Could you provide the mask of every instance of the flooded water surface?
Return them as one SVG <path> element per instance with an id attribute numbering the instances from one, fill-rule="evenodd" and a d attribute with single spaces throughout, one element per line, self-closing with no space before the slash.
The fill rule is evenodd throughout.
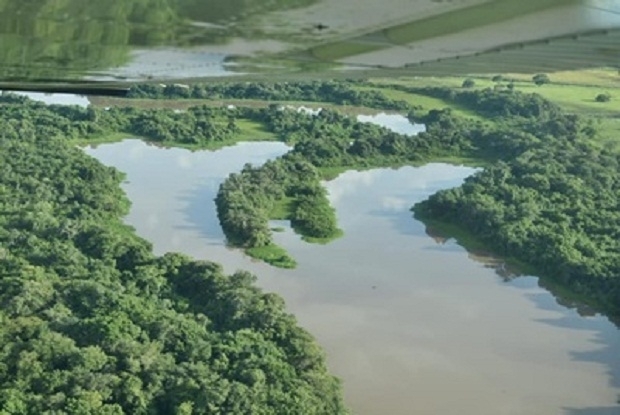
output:
<path id="1" fill-rule="evenodd" d="M 476 260 L 453 241 L 429 238 L 423 224 L 413 219 L 408 208 L 440 189 L 457 186 L 476 169 L 443 164 L 344 173 L 326 184 L 345 236 L 327 245 L 307 244 L 283 222 L 276 222 L 287 230 L 275 235 L 276 242 L 285 247 L 300 265 L 294 270 L 277 269 L 250 259 L 240 251 L 228 248 L 216 217 L 214 199 L 219 185 L 229 174 L 240 170 L 245 163 L 259 164 L 289 151 L 282 143 L 246 143 L 212 152 L 157 148 L 135 139 L 84 150 L 105 164 L 113 166 L 128 174 L 124 188 L 134 204 L 126 221 L 153 244 L 157 253 L 176 251 L 222 263 L 228 272 L 245 268 L 257 274 L 259 285 L 284 297 L 291 312 L 315 336 L 326 351 L 331 371 L 343 380 L 346 401 L 356 415 L 454 414 L 491 415 L 513 414 L 610 415 L 620 413 L 617 403 L 620 385 L 620 333 L 604 316 L 581 317 L 576 311 L 558 305 L 553 296 L 539 286 L 536 277 L 522 277 L 506 282 L 487 264 Z"/>

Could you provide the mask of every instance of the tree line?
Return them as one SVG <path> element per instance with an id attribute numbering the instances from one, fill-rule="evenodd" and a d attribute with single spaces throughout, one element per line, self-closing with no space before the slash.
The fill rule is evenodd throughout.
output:
<path id="1" fill-rule="evenodd" d="M 240 127 L 236 124 L 242 115 L 234 109 L 209 107 L 205 105 L 190 108 L 186 111 L 177 111 L 170 109 L 145 109 L 129 107 L 118 107 L 104 108 L 55 105 L 47 105 L 32 101 L 25 97 L 12 94 L 0 95 L 0 105 L 5 104 L 2 109 L 2 113 L 11 123 L 34 133 L 35 127 L 44 128 L 43 132 L 49 135 L 58 135 L 67 140 L 82 140 L 97 139 L 122 132 L 130 136 L 142 137 L 150 141 L 166 145 L 182 145 L 203 148 L 227 144 L 235 141 L 240 133 Z"/>
<path id="2" fill-rule="evenodd" d="M 406 101 L 389 99 L 379 91 L 369 90 L 361 90 L 353 87 L 362 81 L 329 81 L 283 82 L 278 83 L 268 82 L 206 83 L 198 83 L 190 85 L 176 84 L 139 84 L 131 87 L 127 97 L 134 98 L 167 99 L 206 99 L 210 100 L 225 99 L 249 99 L 269 101 L 302 101 L 327 102 L 342 105 L 349 105 L 362 106 L 387 110 L 409 110 L 409 105 Z"/>
<path id="3" fill-rule="evenodd" d="M 493 123 L 486 126 L 487 137 L 471 135 L 472 141 L 494 164 L 468 179 L 461 187 L 441 191 L 413 208 L 418 216 L 457 224 L 484 242 L 499 254 L 533 266 L 543 275 L 552 278 L 582 297 L 611 313 L 620 313 L 620 182 L 620 154 L 596 144 L 597 132 L 592 123 L 575 115 L 564 113 L 560 108 L 536 95 L 529 95 L 506 91 L 439 91 L 435 88 L 432 94 L 439 94 L 489 116 Z M 443 117 L 426 117 L 428 127 L 432 129 Z"/>

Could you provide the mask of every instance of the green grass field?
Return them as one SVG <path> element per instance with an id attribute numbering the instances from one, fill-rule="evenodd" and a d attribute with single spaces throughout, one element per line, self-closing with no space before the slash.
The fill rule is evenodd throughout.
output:
<path id="1" fill-rule="evenodd" d="M 514 85 L 516 90 L 526 93 L 536 93 L 555 103 L 568 112 L 577 114 L 594 120 L 599 130 L 598 138 L 603 144 L 620 149 L 620 74 L 617 69 L 609 68 L 602 68 L 577 71 L 567 71 L 548 74 L 552 83 L 538 86 L 533 83 L 531 75 L 515 74 L 502 74 L 504 81 L 498 83 L 491 80 L 492 76 L 470 76 L 475 82 L 475 88 L 492 88 L 499 84 L 506 85 L 511 81 Z M 377 85 L 375 89 L 380 91 L 390 98 L 402 99 L 413 105 L 419 105 L 426 109 L 449 107 L 456 113 L 463 116 L 474 118 L 480 118 L 476 113 L 439 99 L 388 89 L 389 84 L 416 87 L 430 87 L 434 86 L 460 88 L 465 77 L 413 77 L 397 79 L 372 79 L 373 83 Z M 611 97 L 610 102 L 596 102 L 596 96 L 603 93 L 608 93 Z"/>
<path id="2" fill-rule="evenodd" d="M 239 141 L 278 141 L 277 137 L 271 132 L 266 129 L 262 124 L 248 120 L 240 119 L 234 121 L 241 131 L 239 135 Z"/>

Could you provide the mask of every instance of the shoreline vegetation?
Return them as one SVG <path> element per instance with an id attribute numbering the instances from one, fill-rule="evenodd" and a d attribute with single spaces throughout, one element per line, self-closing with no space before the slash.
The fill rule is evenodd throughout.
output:
<path id="1" fill-rule="evenodd" d="M 500 76 L 492 79 L 476 77 L 464 88 L 462 79 L 452 78 L 416 79 L 389 82 L 380 80 L 273 84 L 255 83 L 190 86 L 174 86 L 139 88 L 131 94 L 136 98 L 193 99 L 204 96 L 214 99 L 274 99 L 282 103 L 268 106 L 254 113 L 254 120 L 275 137 L 293 147 L 289 153 L 275 161 L 285 170 L 290 163 L 305 162 L 318 171 L 308 174 L 309 182 L 328 180 L 347 170 L 422 164 L 441 161 L 461 163 L 485 168 L 482 172 L 467 180 L 463 187 L 438 193 L 415 208 L 419 213 L 426 208 L 425 219 L 456 225 L 500 256 L 513 259 L 529 270 L 560 283 L 581 298 L 610 313 L 620 313 L 620 296 L 616 275 L 620 274 L 613 238 L 617 230 L 593 226 L 599 213 L 612 225 L 618 224 L 612 178 L 617 158 L 614 120 L 608 116 L 616 104 L 609 93 L 612 102 L 600 103 L 602 117 L 592 120 L 592 104 L 570 100 L 570 93 L 583 94 L 584 85 L 554 84 L 537 85 L 521 77 Z M 315 242 L 305 226 L 294 226 L 295 211 L 288 202 L 285 214 L 272 215 L 271 211 L 281 198 L 289 202 L 299 197 L 294 187 L 281 181 L 275 202 L 252 196 L 253 201 L 235 205 L 240 212 L 262 219 L 251 224 L 258 239 L 243 237 L 234 244 L 253 250 L 254 256 L 280 266 L 294 266 L 294 260 L 271 242 L 270 219 L 288 219 L 304 239 Z M 305 101 L 316 103 L 324 101 L 337 105 L 357 105 L 405 112 L 412 121 L 426 123 L 427 131 L 415 137 L 404 137 L 381 128 L 357 123 L 330 107 L 312 118 L 284 107 L 284 103 Z M 262 168 L 256 168 L 257 172 L 243 174 L 234 180 L 272 189 L 273 183 L 261 183 Z M 321 214 L 331 223 L 324 242 L 340 234 L 329 208 Z M 234 227 L 225 225 L 229 208 L 217 208 L 228 238 L 235 233 Z M 602 164 L 602 168 L 580 168 L 584 154 Z M 311 211 L 330 207 L 327 198 L 317 195 L 321 203 L 305 203 Z M 590 85 L 593 101 L 598 90 L 611 88 L 608 83 L 600 86 Z M 220 205 L 230 196 L 224 185 L 218 195 Z M 608 197 L 604 203 L 588 190 L 595 189 Z M 538 165 L 544 158 L 555 170 Z M 249 194 L 262 193 L 254 187 Z M 570 200 L 579 200 L 577 209 Z M 538 245 L 538 251 L 526 249 Z M 472 187 L 467 194 L 458 193 Z M 558 102 L 559 106 L 540 94 Z"/>
<path id="2" fill-rule="evenodd" d="M 202 105 L 182 111 L 125 106 L 107 108 L 46 105 L 12 94 L 0 95 L 1 156 L 0 185 L 0 273 L 0 313 L 3 347 L 0 407 L 16 413 L 74 410 L 83 413 L 191 413 L 194 406 L 227 413 L 283 411 L 312 414 L 346 414 L 340 383 L 327 372 L 324 355 L 312 337 L 285 311 L 282 299 L 255 287 L 255 277 L 242 271 L 226 276 L 219 265 L 174 254 L 156 257 L 149 245 L 120 220 L 130 206 L 121 189 L 122 174 L 85 155 L 75 146 L 119 140 L 125 135 L 137 136 L 157 145 L 212 149 L 250 139 L 282 141 L 292 148 L 288 153 L 261 166 L 248 165 L 222 182 L 216 200 L 218 216 L 229 243 L 244 248 L 248 254 L 281 267 L 295 267 L 295 259 L 272 241 L 271 219 L 288 219 L 294 231 L 310 242 L 325 243 L 342 235 L 322 181 L 346 170 L 423 164 L 434 161 L 461 161 L 484 167 L 459 187 L 440 191 L 411 209 L 428 225 L 440 225 L 466 246 L 474 244 L 535 271 L 543 283 L 616 318 L 620 312 L 620 153 L 611 117 L 594 121 L 536 94 L 524 93 L 517 88 L 480 86 L 464 88 L 452 78 L 435 85 L 420 86 L 415 79 L 391 90 L 379 81 L 325 82 L 279 86 L 247 83 L 218 86 L 220 95 L 253 93 L 273 100 L 282 88 L 283 100 L 303 99 L 397 109 L 427 129 L 413 138 L 358 121 L 331 108 L 312 116 L 278 104 L 249 108 L 219 108 Z M 613 93 L 610 102 L 599 103 L 603 109 L 617 105 Z"/>
<path id="3" fill-rule="evenodd" d="M 47 106 L 12 95 L 1 95 L 0 100 L 0 256 L 0 408 L 7 413 L 32 414 L 57 413 L 86 414 L 122 414 L 261 413 L 346 414 L 340 381 L 328 373 L 324 354 L 312 337 L 285 309 L 283 300 L 277 295 L 263 292 L 256 285 L 256 277 L 242 270 L 227 276 L 220 265 L 174 253 L 156 257 L 149 242 L 135 235 L 134 230 L 121 222 L 131 205 L 120 186 L 125 174 L 103 165 L 76 147 L 75 140 L 90 135 L 98 140 L 127 126 L 138 129 L 140 120 L 147 123 L 158 114 L 87 110 L 79 107 Z M 139 127 L 162 135 L 176 128 L 168 114 L 159 119 L 170 122 L 168 129 L 155 122 Z M 228 132 L 228 123 L 216 123 L 219 132 Z"/>

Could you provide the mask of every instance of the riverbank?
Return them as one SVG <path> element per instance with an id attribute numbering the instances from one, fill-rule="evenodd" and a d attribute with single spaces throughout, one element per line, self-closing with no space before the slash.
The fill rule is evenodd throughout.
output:
<path id="1" fill-rule="evenodd" d="M 601 304 L 584 295 L 580 295 L 560 284 L 542 270 L 520 259 L 506 255 L 504 251 L 498 250 L 496 246 L 486 243 L 480 238 L 464 227 L 456 223 L 435 219 L 433 215 L 426 211 L 424 200 L 410 208 L 414 218 L 424 224 L 429 235 L 446 240 L 452 239 L 474 256 L 485 258 L 495 258 L 502 263 L 502 273 L 504 278 L 514 278 L 527 275 L 536 275 L 540 280 L 539 285 L 553 293 L 559 303 L 568 308 L 575 309 L 587 315 L 598 312 L 606 314 L 616 325 L 620 327 L 620 314 L 615 310 L 601 308 Z"/>
<path id="2" fill-rule="evenodd" d="M 590 93 L 602 86 L 555 84 L 551 76 L 551 84 L 536 86 L 530 81 L 502 77 L 498 80 L 473 77 L 474 87 L 461 89 L 458 78 L 400 80 L 393 89 L 376 81 L 376 89 L 369 83 L 348 83 L 341 92 L 349 96 L 355 96 L 350 89 L 363 88 L 366 98 L 377 102 L 404 103 L 410 108 L 415 108 L 416 117 L 433 127 L 427 133 L 414 139 L 406 139 L 367 132 L 343 131 L 343 121 L 331 111 L 322 115 L 323 119 L 280 112 L 274 108 L 266 108 L 262 121 L 268 130 L 281 139 L 294 137 L 294 147 L 291 153 L 301 157 L 317 168 L 323 178 L 331 178 L 349 169 L 366 169 L 372 166 L 396 166 L 442 160 L 477 162 L 487 160 L 486 169 L 497 168 L 498 160 L 513 165 L 525 151 L 536 148 L 540 132 L 532 130 L 532 125 L 547 122 L 545 117 L 556 117 L 555 126 L 548 124 L 548 136 L 553 138 L 553 145 L 546 145 L 546 151 L 555 152 L 569 144 L 562 139 L 573 134 L 581 134 L 577 140 L 594 152 L 597 142 L 603 149 L 609 147 L 602 136 L 613 137 L 613 118 L 605 115 L 602 131 L 584 129 L 566 115 L 578 109 L 584 114 L 591 104 L 584 101 L 584 87 Z M 564 251 L 559 248 L 561 242 L 549 242 L 558 249 L 556 257 L 573 252 L 561 263 L 572 264 L 563 273 L 570 274 L 591 255 L 582 253 L 574 247 Z M 269 247 L 271 234 L 268 215 L 260 220 L 260 233 L 251 233 L 253 240 L 246 248 Z M 564 106 L 561 112 L 539 97 L 518 92 L 523 88 L 534 88 L 538 91 L 545 91 Z M 542 189 L 536 191 L 536 205 L 545 206 L 549 194 Z M 423 111 L 443 103 L 451 112 L 433 112 L 423 115 Z M 266 253 L 269 249 L 263 248 L 262 253 L 276 262 L 281 262 L 281 251 Z M 588 234 L 570 238 L 597 240 L 598 230 L 592 230 L 593 237 Z M 566 97 L 577 104 L 569 107 L 560 97 Z M 380 98 L 382 91 L 396 94 L 386 99 Z M 495 202 L 500 209 L 508 209 L 500 199 Z M 565 181 L 569 176 L 559 175 L 552 180 Z M 322 131 L 313 142 L 308 138 L 318 131 Z M 269 87 L 259 85 L 257 89 L 270 93 Z M 600 296 L 606 291 L 612 292 L 608 289 L 597 288 Z M 611 107 L 616 104 L 600 103 L 602 108 Z M 513 123 L 524 117 L 531 119 L 525 122 Z M 233 91 L 234 87 L 226 86 L 221 91 Z M 554 229 L 543 232 L 555 234 L 561 230 Z M 519 168 L 532 169 L 539 167 L 524 165 Z M 318 223 L 321 215 L 315 215 L 313 222 Z M 587 130 L 591 136 L 586 137 L 581 133 Z M 473 211 L 480 210 L 481 206 L 473 206 Z M 315 84 L 310 91 L 319 91 Z M 527 257 L 532 259 L 532 253 L 528 252 Z M 551 217 L 558 212 L 549 212 Z M 528 242 L 520 241 L 520 246 Z"/>
<path id="3" fill-rule="evenodd" d="M 182 252 L 199 259 L 209 259 L 223 264 L 227 272 L 245 268 L 258 276 L 258 285 L 285 298 L 287 308 L 317 339 L 326 352 L 330 370 L 343 381 L 346 402 L 354 413 L 362 415 L 390 414 L 407 415 L 416 404 L 422 413 L 449 413 L 452 409 L 489 415 L 508 402 L 520 412 L 562 414 L 567 407 L 576 409 L 614 404 L 615 392 L 612 382 L 617 371 L 617 330 L 601 316 L 583 317 L 557 304 L 553 295 L 538 286 L 538 278 L 525 277 L 504 281 L 486 258 L 475 257 L 453 241 L 438 244 L 425 234 L 423 224 L 411 218 L 408 207 L 442 189 L 459 186 L 475 169 L 436 164 L 419 167 L 349 171 L 324 184 L 345 235 L 328 246 L 306 243 L 283 222 L 270 223 L 286 229 L 273 235 L 276 243 L 285 248 L 298 262 L 296 269 L 280 269 L 249 258 L 239 249 L 228 249 L 211 202 L 220 182 L 248 162 L 257 166 L 277 155 L 261 149 L 281 147 L 265 143 L 229 147 L 216 153 L 158 149 L 135 140 L 101 147 L 87 152 L 106 164 L 128 173 L 128 183 L 123 186 L 134 205 L 126 221 L 137 229 L 138 234 L 152 241 L 157 252 Z M 553 394 L 548 393 L 548 383 L 560 376 L 564 381 L 555 383 Z M 472 395 L 484 397 L 473 401 L 466 398 Z"/>

